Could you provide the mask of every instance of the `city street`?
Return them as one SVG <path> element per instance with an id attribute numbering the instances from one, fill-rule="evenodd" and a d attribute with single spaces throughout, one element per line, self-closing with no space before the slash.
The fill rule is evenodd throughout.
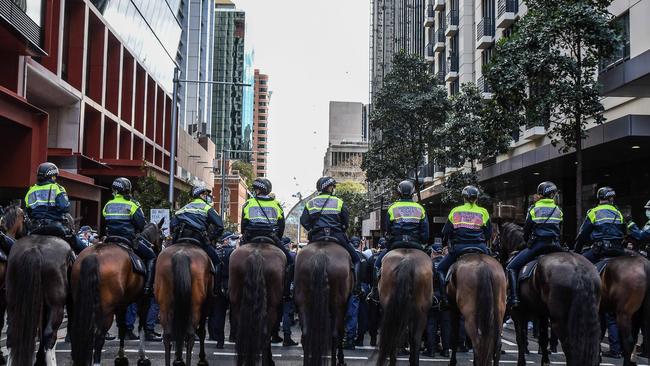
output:
<path id="1" fill-rule="evenodd" d="M 292 347 L 283 347 L 276 343 L 273 347 L 273 356 L 277 366 L 301 365 L 302 350 L 300 346 Z M 234 344 L 227 342 L 224 349 L 217 349 L 214 341 L 206 341 L 206 351 L 209 356 L 208 360 L 212 365 L 221 364 L 234 364 Z M 353 351 L 346 351 L 345 356 L 348 366 L 375 364 L 377 355 L 376 348 L 368 346 L 369 338 L 366 336 L 366 346 Z M 516 365 L 517 354 L 512 325 L 507 325 L 502 342 L 505 353 L 502 357 L 500 364 L 505 365 Z M 59 366 L 70 366 L 70 344 L 63 341 L 67 330 L 63 328 L 59 333 L 59 340 L 56 351 Z M 147 343 L 147 354 L 152 361 L 152 365 L 164 365 L 164 349 L 161 343 Z M 113 365 L 113 360 L 118 350 L 118 340 L 106 342 L 103 355 L 102 365 Z M 137 360 L 138 341 L 126 341 L 126 354 L 133 366 Z M 538 365 L 541 359 L 536 353 L 537 345 L 533 338 L 529 339 L 531 354 L 527 356 L 527 364 Z M 444 365 L 448 364 L 448 359 L 437 356 L 433 358 L 421 356 L 420 361 L 425 365 Z M 464 366 L 472 365 L 472 355 L 471 351 L 467 353 L 458 353 L 459 365 Z M 551 354 L 551 365 L 565 365 L 563 353 Z M 604 358 L 600 366 L 622 365 L 622 360 Z M 194 348 L 193 365 L 198 361 L 198 342 Z M 398 358 L 399 364 L 407 364 L 407 355 Z M 640 358 L 638 366 L 648 365 L 648 359 Z M 3 332 L 2 344 L 5 355 L 7 350 L 4 346 L 5 336 Z M 607 344 L 603 343 L 603 349 L 607 351 Z M 112 329 L 111 334 L 117 334 L 116 329 Z M 293 339 L 298 338 L 294 332 Z"/>

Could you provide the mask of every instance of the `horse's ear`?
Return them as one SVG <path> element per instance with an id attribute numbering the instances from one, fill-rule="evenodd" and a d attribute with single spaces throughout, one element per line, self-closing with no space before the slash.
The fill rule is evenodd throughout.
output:
<path id="1" fill-rule="evenodd" d="M 162 217 L 158 223 L 157 225 L 160 230 L 163 226 L 165 219 L 165 217 Z"/>

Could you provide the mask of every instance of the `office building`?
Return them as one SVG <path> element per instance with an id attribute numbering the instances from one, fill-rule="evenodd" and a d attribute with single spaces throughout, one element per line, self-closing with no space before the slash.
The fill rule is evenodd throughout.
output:
<path id="1" fill-rule="evenodd" d="M 365 174 L 361 167 L 364 154 L 368 151 L 367 120 L 367 108 L 363 103 L 349 102 L 340 102 L 332 101 L 329 105 L 329 141 L 324 160 L 324 166 L 323 175 L 332 177 L 339 182 L 349 181 L 363 183 L 365 182 Z"/>

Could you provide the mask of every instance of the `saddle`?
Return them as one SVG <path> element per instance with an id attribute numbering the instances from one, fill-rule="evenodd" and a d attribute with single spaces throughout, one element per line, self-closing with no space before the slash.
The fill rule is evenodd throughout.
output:
<path id="1" fill-rule="evenodd" d="M 316 242 L 329 242 L 336 243 L 342 245 L 343 245 L 336 237 L 330 236 L 324 235 L 326 236 L 321 236 L 317 238 L 312 238 L 309 242 L 309 244 Z"/>
<path id="2" fill-rule="evenodd" d="M 537 258 L 534 259 L 523 266 L 519 273 L 519 282 L 522 282 L 532 277 L 535 272 L 539 259 L 544 256 L 542 255 Z"/>
<path id="3" fill-rule="evenodd" d="M 104 241 L 104 243 L 108 243 L 115 244 L 128 252 L 131 261 L 132 267 L 133 272 L 144 276 L 146 273 L 146 268 L 142 260 L 134 251 L 132 246 L 132 242 L 127 238 L 119 236 L 108 236 Z"/>
<path id="4" fill-rule="evenodd" d="M 68 235 L 62 224 L 58 224 L 53 222 L 46 221 L 48 222 L 41 222 L 35 225 L 30 231 L 30 235 L 44 235 L 60 237 L 65 239 Z"/>
<path id="5" fill-rule="evenodd" d="M 595 264 L 597 270 L 600 276 L 601 275 L 602 275 L 606 268 L 612 258 L 616 258 L 614 257 L 605 257 Z"/>
<path id="6" fill-rule="evenodd" d="M 396 249 L 418 249 L 424 251 L 424 246 L 417 240 L 414 237 L 406 235 L 403 235 L 392 238 L 390 247 L 389 251 Z"/>
<path id="7" fill-rule="evenodd" d="M 253 244 L 251 243 L 260 244 L 269 244 L 274 245 L 277 243 L 275 239 L 271 237 L 267 236 L 256 236 L 252 238 L 245 244 Z"/>

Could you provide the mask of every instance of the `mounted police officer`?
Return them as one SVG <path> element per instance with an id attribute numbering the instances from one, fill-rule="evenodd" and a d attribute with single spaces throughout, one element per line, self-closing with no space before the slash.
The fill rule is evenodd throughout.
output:
<path id="1" fill-rule="evenodd" d="M 374 263 L 375 270 L 375 275 L 373 281 L 373 286 L 369 299 L 373 301 L 379 301 L 378 292 L 378 284 L 380 271 L 383 258 L 390 250 L 400 248 L 410 248 L 423 249 L 423 244 L 427 243 L 429 239 L 429 225 L 424 208 L 412 199 L 415 192 L 415 187 L 412 181 L 408 180 L 401 181 L 397 188 L 397 192 L 400 196 L 400 200 L 396 201 L 388 208 L 386 217 L 388 238 L 387 243 L 387 249 L 381 253 Z"/>
<path id="2" fill-rule="evenodd" d="M 542 198 L 529 208 L 524 229 L 524 239 L 527 244 L 527 248 L 523 249 L 511 260 L 507 266 L 508 279 L 510 284 L 508 300 L 508 305 L 515 306 L 519 305 L 518 294 L 518 278 L 521 268 L 541 254 L 547 252 L 560 250 L 560 232 L 563 219 L 563 213 L 560 207 L 556 205 L 555 200 L 558 191 L 557 187 L 554 183 L 546 181 L 539 184 L 537 190 L 537 194 Z"/>
<path id="3" fill-rule="evenodd" d="M 196 244 L 204 250 L 215 266 L 216 276 L 214 283 L 214 289 L 216 295 L 219 291 L 222 273 L 221 263 L 215 247 L 211 243 L 211 241 L 221 237 L 224 230 L 223 221 L 212 206 L 211 191 L 202 185 L 197 185 L 192 188 L 191 193 L 193 200 L 177 211 L 171 221 L 171 228 L 174 233 L 174 242 L 188 242 Z M 211 224 L 213 230 L 208 231 Z"/>
<path id="4" fill-rule="evenodd" d="M 624 218 L 622 214 L 614 204 L 614 200 L 616 196 L 615 191 L 609 187 L 602 187 L 597 192 L 597 197 L 599 204 L 594 208 L 588 211 L 585 220 L 580 229 L 576 242 L 575 249 L 576 253 L 580 253 L 585 243 L 592 241 L 592 248 L 583 253 L 584 257 L 596 264 L 602 257 L 610 257 L 624 255 L 623 241 L 626 230 Z"/>
<path id="5" fill-rule="evenodd" d="M 37 172 L 37 183 L 30 188 L 25 197 L 26 212 L 31 220 L 30 234 L 37 234 L 58 236 L 63 238 L 68 242 L 75 253 L 78 254 L 86 247 L 71 229 L 71 223 L 66 222 L 66 216 L 69 212 L 70 208 L 70 203 L 65 189 L 56 182 L 59 172 L 58 168 L 54 163 L 46 162 L 39 165 Z"/>
<path id="6" fill-rule="evenodd" d="M 338 244 L 344 247 L 350 256 L 354 265 L 355 283 L 355 290 L 357 293 L 360 289 L 360 259 L 355 249 L 351 246 L 345 233 L 349 225 L 349 213 L 342 199 L 335 196 L 334 192 L 337 182 L 332 177 L 324 176 L 317 180 L 316 188 L 320 194 L 307 202 L 300 219 L 301 225 L 309 232 L 308 238 L 311 243 L 326 238 L 334 238 Z"/>
<path id="7" fill-rule="evenodd" d="M 243 207 L 241 225 L 243 237 L 241 243 L 242 245 L 252 242 L 255 237 L 270 238 L 273 244 L 281 250 L 282 250 L 286 257 L 288 266 L 293 263 L 293 259 L 288 249 L 282 243 L 280 239 L 284 234 L 285 224 L 284 212 L 278 201 L 271 197 L 272 185 L 268 179 L 264 178 L 256 178 L 252 185 L 254 196 L 248 199 Z"/>
<path id="8" fill-rule="evenodd" d="M 645 225 L 640 229 L 635 222 L 631 221 L 628 223 L 627 227 L 631 236 L 636 240 L 641 241 L 643 245 L 640 248 L 640 250 L 646 250 L 647 246 L 650 241 L 650 201 L 648 201 L 644 207 L 646 216 L 648 220 Z"/>
<path id="9" fill-rule="evenodd" d="M 470 185 L 465 187 L 461 193 L 465 204 L 456 207 L 452 209 L 444 226 L 442 231 L 443 237 L 443 243 L 448 249 L 448 253 L 439 264 L 436 270 L 437 282 L 440 287 L 441 301 L 441 307 L 446 307 L 448 302 L 444 286 L 447 273 L 452 264 L 456 261 L 458 257 L 468 250 L 471 250 L 488 254 L 489 252 L 486 244 L 487 239 L 491 237 L 491 225 L 489 214 L 485 208 L 479 206 L 477 202 L 480 193 L 478 188 Z"/>
<path id="10" fill-rule="evenodd" d="M 146 267 L 146 272 L 144 294 L 148 296 L 153 294 L 152 288 L 154 276 L 156 256 L 152 248 L 152 245 L 138 235 L 144 228 L 147 222 L 139 203 L 131 197 L 132 186 L 130 181 L 126 178 L 121 177 L 114 180 L 111 186 L 114 198 L 105 204 L 103 211 L 103 216 L 106 221 L 106 242 L 116 242 L 125 244 L 131 246 L 136 254 L 142 259 Z"/>

